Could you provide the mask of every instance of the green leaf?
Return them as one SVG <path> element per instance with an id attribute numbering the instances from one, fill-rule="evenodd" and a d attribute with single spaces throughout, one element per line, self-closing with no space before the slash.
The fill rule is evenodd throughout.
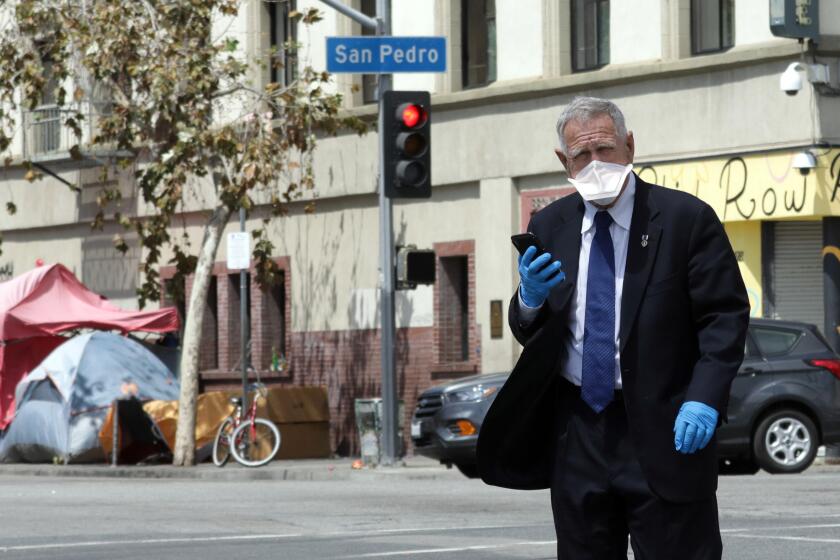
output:
<path id="1" fill-rule="evenodd" d="M 234 52 L 238 49 L 239 41 L 233 38 L 226 38 L 224 42 L 224 52 Z"/>

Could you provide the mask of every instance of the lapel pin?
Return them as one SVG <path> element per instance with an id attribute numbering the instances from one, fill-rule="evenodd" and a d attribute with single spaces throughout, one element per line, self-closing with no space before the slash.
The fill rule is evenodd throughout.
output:
<path id="1" fill-rule="evenodd" d="M 649 236 L 647 234 L 643 234 L 642 236 L 641 245 L 643 248 L 647 246 L 648 244 L 648 240 Z"/>

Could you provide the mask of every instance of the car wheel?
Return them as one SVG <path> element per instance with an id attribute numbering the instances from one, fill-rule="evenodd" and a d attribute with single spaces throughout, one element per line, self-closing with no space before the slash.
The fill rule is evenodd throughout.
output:
<path id="1" fill-rule="evenodd" d="M 479 476 L 478 468 L 476 464 L 468 464 L 463 463 L 455 465 L 462 474 L 468 478 L 478 478 Z"/>
<path id="2" fill-rule="evenodd" d="M 816 426 L 808 416 L 798 411 L 788 409 L 771 413 L 760 421 L 753 435 L 753 449 L 756 460 L 763 469 L 771 473 L 781 474 L 802 472 L 811 465 L 816 455 L 818 443 Z"/>
<path id="3" fill-rule="evenodd" d="M 758 472 L 760 469 L 759 465 L 752 459 L 746 459 L 738 458 L 736 459 L 721 459 L 719 462 L 719 474 L 724 475 L 752 475 Z"/>

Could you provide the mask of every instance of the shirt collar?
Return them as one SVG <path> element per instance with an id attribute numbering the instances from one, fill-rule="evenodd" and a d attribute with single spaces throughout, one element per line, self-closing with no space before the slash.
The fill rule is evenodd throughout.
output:
<path id="1" fill-rule="evenodd" d="M 607 210 L 617 225 L 628 231 L 631 223 L 635 196 L 635 174 L 631 172 L 628 176 L 626 187 L 615 205 Z M 594 217 L 598 210 L 592 203 L 585 201 L 585 211 L 582 222 L 581 229 L 581 233 L 587 232 L 590 228 L 594 227 Z"/>

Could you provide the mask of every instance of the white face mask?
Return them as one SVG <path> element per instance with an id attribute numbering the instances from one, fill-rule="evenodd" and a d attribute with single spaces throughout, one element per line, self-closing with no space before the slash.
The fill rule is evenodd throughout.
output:
<path id="1" fill-rule="evenodd" d="M 632 164 L 624 165 L 593 160 L 577 174 L 576 179 L 568 179 L 580 194 L 584 200 L 601 205 L 608 205 L 615 201 L 622 189 L 626 178 L 633 168 Z"/>

